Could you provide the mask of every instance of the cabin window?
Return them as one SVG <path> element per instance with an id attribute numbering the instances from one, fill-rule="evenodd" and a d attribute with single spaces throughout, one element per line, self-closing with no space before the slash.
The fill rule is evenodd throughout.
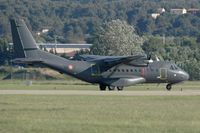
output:
<path id="1" fill-rule="evenodd" d="M 124 72 L 124 69 L 122 69 L 122 72 Z"/>
<path id="2" fill-rule="evenodd" d="M 170 69 L 173 70 L 177 70 L 178 68 L 175 64 L 173 65 L 171 65 Z"/>
<path id="3" fill-rule="evenodd" d="M 133 72 L 133 69 L 129 70 L 132 72 Z"/>
<path id="4" fill-rule="evenodd" d="M 120 72 L 120 69 L 118 69 L 118 72 Z"/>
<path id="5" fill-rule="evenodd" d="M 127 72 L 129 72 L 128 68 L 126 71 Z"/>
<path id="6" fill-rule="evenodd" d="M 91 75 L 94 76 L 98 76 L 100 73 L 100 69 L 98 65 L 94 64 L 92 65 L 91 66 Z"/>
<path id="7" fill-rule="evenodd" d="M 135 69 L 135 72 L 137 72 L 137 69 Z"/>

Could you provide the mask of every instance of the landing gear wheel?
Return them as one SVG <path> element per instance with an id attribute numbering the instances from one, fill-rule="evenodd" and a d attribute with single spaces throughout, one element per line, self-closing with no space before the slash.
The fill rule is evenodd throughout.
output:
<path id="1" fill-rule="evenodd" d="M 105 91 L 106 90 L 106 86 L 104 85 L 99 85 L 100 91 Z"/>
<path id="2" fill-rule="evenodd" d="M 119 87 L 117 87 L 118 91 L 122 91 L 123 90 L 123 86 Z"/>
<path id="3" fill-rule="evenodd" d="M 109 91 L 111 91 L 115 90 L 115 86 L 108 86 Z"/>
<path id="4" fill-rule="evenodd" d="M 171 84 L 167 84 L 166 88 L 169 92 L 172 88 L 172 85 Z"/>

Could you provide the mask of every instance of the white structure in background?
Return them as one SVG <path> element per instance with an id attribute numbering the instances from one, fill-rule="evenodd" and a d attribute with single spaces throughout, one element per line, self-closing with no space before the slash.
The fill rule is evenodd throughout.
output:
<path id="1" fill-rule="evenodd" d="M 200 9 L 192 8 L 190 9 L 188 9 L 187 12 L 193 14 L 200 13 Z"/>
<path id="2" fill-rule="evenodd" d="M 38 48 L 42 49 L 43 51 L 44 49 L 47 50 L 49 52 L 51 50 L 56 50 L 56 53 L 59 54 L 65 54 L 70 57 L 74 56 L 75 55 L 77 51 L 84 50 L 90 50 L 90 49 L 92 45 L 93 44 L 63 44 L 47 43 L 37 43 Z M 13 47 L 13 43 L 9 43 L 10 46 Z"/>
<path id="3" fill-rule="evenodd" d="M 153 19 L 157 19 L 159 16 L 165 12 L 166 12 L 165 8 L 158 8 L 156 13 L 152 13 L 151 15 Z"/>
<path id="4" fill-rule="evenodd" d="M 41 35 L 41 32 L 38 32 L 36 33 L 38 37 L 39 36 Z"/>
<path id="5" fill-rule="evenodd" d="M 40 32 L 35 33 L 39 36 L 42 34 L 44 34 L 50 31 L 48 30 L 50 29 L 45 28 L 47 29 L 42 29 L 42 31 Z"/>
<path id="6" fill-rule="evenodd" d="M 157 10 L 159 14 L 165 13 L 166 12 L 165 8 L 160 8 Z"/>
<path id="7" fill-rule="evenodd" d="M 84 50 L 90 50 L 90 46 L 91 48 L 92 44 L 63 44 L 47 43 L 38 43 L 38 46 L 43 49 L 46 49 L 47 51 L 54 50 L 52 49 L 56 50 L 56 53 L 59 54 L 65 54 L 70 57 L 74 56 L 75 55 L 77 51 Z"/>
<path id="8" fill-rule="evenodd" d="M 187 13 L 187 11 L 184 7 L 183 9 L 171 9 L 170 12 L 171 14 L 182 15 Z"/>
<path id="9" fill-rule="evenodd" d="M 152 13 L 151 15 L 153 19 L 157 19 L 160 15 L 159 13 Z"/>
<path id="10" fill-rule="evenodd" d="M 42 33 L 47 33 L 49 30 L 50 29 L 42 29 Z"/>

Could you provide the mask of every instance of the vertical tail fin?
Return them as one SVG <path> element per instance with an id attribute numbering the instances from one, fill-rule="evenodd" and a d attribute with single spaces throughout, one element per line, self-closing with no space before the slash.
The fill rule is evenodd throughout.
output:
<path id="1" fill-rule="evenodd" d="M 12 35 L 13 42 L 14 48 L 14 54 L 15 58 L 35 58 L 37 57 L 37 53 L 36 50 L 38 49 L 35 41 L 31 33 L 28 29 L 24 21 L 25 20 L 19 19 L 21 20 L 17 20 L 11 19 L 13 20 L 10 20 Z"/>

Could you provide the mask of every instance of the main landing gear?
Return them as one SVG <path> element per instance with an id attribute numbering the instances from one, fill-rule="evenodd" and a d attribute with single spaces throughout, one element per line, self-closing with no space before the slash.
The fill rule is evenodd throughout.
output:
<path id="1" fill-rule="evenodd" d="M 104 85 L 99 85 L 100 90 L 102 91 L 106 91 L 106 86 Z"/>
<path id="2" fill-rule="evenodd" d="M 115 86 L 108 86 L 108 90 L 111 91 L 115 90 Z"/>
<path id="3" fill-rule="evenodd" d="M 119 87 L 117 87 L 118 91 L 122 91 L 123 90 L 123 86 Z"/>
<path id="4" fill-rule="evenodd" d="M 167 84 L 166 88 L 169 92 L 172 88 L 172 84 Z"/>
<path id="5" fill-rule="evenodd" d="M 106 85 L 100 85 L 102 84 L 99 85 L 100 91 L 106 91 L 106 87 L 107 87 Z M 110 91 L 114 91 L 115 90 L 115 86 L 108 86 L 108 87 L 109 92 Z M 124 87 L 123 86 L 120 86 L 116 87 L 118 91 L 122 91 Z"/>

